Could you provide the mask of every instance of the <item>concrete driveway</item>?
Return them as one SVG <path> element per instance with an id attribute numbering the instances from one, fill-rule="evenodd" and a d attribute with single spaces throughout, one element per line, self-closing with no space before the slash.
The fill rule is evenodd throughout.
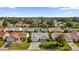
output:
<path id="1" fill-rule="evenodd" d="M 76 47 L 78 46 L 74 43 L 68 43 L 68 44 L 72 49 L 72 51 L 79 51 L 79 47 Z"/>
<path id="2" fill-rule="evenodd" d="M 68 45 L 72 48 L 72 51 L 79 51 L 79 47 L 77 47 L 77 46 L 74 42 L 73 44 L 73 39 L 71 35 L 72 34 L 65 34 L 66 41 Z"/>
<path id="3" fill-rule="evenodd" d="M 33 42 L 31 43 L 30 44 L 30 45 L 28 49 L 26 50 L 36 51 L 40 50 L 39 46 L 40 42 Z"/>

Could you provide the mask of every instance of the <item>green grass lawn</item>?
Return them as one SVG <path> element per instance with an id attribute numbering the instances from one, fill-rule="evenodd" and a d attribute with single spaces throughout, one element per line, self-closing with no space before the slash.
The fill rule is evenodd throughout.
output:
<path id="1" fill-rule="evenodd" d="M 0 41 L 0 48 L 5 44 L 4 41 Z"/>
<path id="2" fill-rule="evenodd" d="M 54 50 L 67 51 L 72 50 L 72 48 L 66 43 L 65 42 L 63 47 L 57 46 L 58 43 L 55 41 L 51 41 L 49 42 L 41 42 L 41 44 L 40 44 L 42 49 L 49 50 Z M 56 46 L 56 47 L 51 49 L 48 47 L 47 46 L 49 45 L 52 44 Z"/>
<path id="3" fill-rule="evenodd" d="M 64 51 L 68 51 L 73 49 L 66 43 L 65 44 L 63 47 L 58 47 L 59 50 Z"/>
<path id="4" fill-rule="evenodd" d="M 79 42 L 76 41 L 76 39 L 73 39 L 73 41 L 79 48 Z"/>
<path id="5" fill-rule="evenodd" d="M 73 31 L 78 32 L 79 32 L 79 29 L 73 29 Z"/>
<path id="6" fill-rule="evenodd" d="M 79 48 L 79 43 L 77 43 L 76 44 Z"/>
<path id="7" fill-rule="evenodd" d="M 29 49 L 30 43 L 24 42 L 21 43 L 15 43 L 10 46 L 9 49 L 16 50 L 26 50 L 28 47 Z"/>

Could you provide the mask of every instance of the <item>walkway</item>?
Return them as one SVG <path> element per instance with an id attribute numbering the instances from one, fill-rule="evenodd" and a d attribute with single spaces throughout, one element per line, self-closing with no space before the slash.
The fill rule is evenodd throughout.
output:
<path id="1" fill-rule="evenodd" d="M 36 51 L 40 50 L 39 46 L 40 42 L 32 42 L 31 44 L 30 42 L 30 47 L 27 49 L 32 51 Z"/>

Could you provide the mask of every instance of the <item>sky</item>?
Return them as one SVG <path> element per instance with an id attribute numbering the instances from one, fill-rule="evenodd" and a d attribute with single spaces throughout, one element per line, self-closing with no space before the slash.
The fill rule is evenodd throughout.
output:
<path id="1" fill-rule="evenodd" d="M 0 7 L 0 17 L 78 17 L 79 15 L 79 7 Z"/>

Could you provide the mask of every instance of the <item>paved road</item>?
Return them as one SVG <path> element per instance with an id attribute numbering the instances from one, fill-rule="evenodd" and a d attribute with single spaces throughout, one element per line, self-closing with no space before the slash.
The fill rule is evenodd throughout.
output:
<path id="1" fill-rule="evenodd" d="M 32 50 L 34 51 L 38 50 L 36 51 L 40 50 L 39 46 L 40 42 L 34 42 L 30 43 L 30 48 L 29 46 L 28 50 Z"/>

